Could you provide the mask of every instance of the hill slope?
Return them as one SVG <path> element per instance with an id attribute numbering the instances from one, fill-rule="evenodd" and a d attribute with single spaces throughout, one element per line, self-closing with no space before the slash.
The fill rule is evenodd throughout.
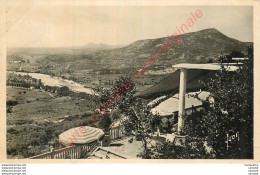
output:
<path id="1" fill-rule="evenodd" d="M 124 47 L 118 46 L 116 48 L 112 46 L 101 44 L 95 44 L 91 43 L 85 46 L 69 48 L 27 48 L 9 49 L 7 59 L 9 63 L 12 60 L 24 60 L 26 63 L 28 59 L 30 63 L 34 62 L 34 66 L 38 67 L 37 70 L 41 70 L 43 66 L 46 68 L 45 72 L 48 71 L 48 67 L 52 67 L 52 70 L 60 71 L 70 66 L 70 71 L 83 70 L 90 70 L 116 69 L 127 70 L 131 69 L 135 70 L 145 62 L 145 58 L 155 53 L 159 54 L 159 60 L 156 64 L 160 70 L 162 70 L 175 64 L 187 62 L 190 63 L 205 63 L 210 59 L 217 60 L 219 55 L 224 54 L 228 54 L 234 51 L 238 51 L 246 53 L 247 47 L 253 45 L 253 43 L 242 42 L 226 36 L 214 28 L 210 28 L 196 32 L 193 32 L 182 35 L 180 44 L 170 45 L 171 46 L 166 53 L 162 55 L 160 51 L 160 45 L 165 43 L 168 37 L 153 39 L 140 40 Z M 11 69 L 12 65 L 11 64 L 7 67 Z M 33 65 L 27 65 L 28 69 Z M 25 66 L 22 67 L 26 70 Z"/>
<path id="2" fill-rule="evenodd" d="M 166 37 L 155 39 L 140 40 L 133 43 L 125 47 L 111 50 L 103 51 L 99 51 L 93 55 L 95 62 L 101 62 L 104 66 L 112 68 L 135 66 L 139 66 L 144 63 L 145 58 L 150 55 L 154 53 L 160 54 L 158 65 L 170 66 L 174 64 L 185 62 L 194 63 L 203 63 L 207 62 L 209 58 L 216 60 L 220 54 L 228 54 L 233 51 L 240 51 L 245 53 L 248 46 L 252 46 L 253 43 L 242 42 L 228 37 L 223 34 L 217 30 L 213 28 L 207 29 L 196 32 L 188 33 L 181 36 L 182 40 L 180 44 L 171 45 L 166 54 L 161 55 L 160 50 L 160 44 L 164 44 L 168 37 Z"/>

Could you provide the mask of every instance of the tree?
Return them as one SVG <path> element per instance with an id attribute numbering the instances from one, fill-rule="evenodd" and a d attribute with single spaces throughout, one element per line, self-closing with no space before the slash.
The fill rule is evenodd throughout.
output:
<path id="1" fill-rule="evenodd" d="M 121 98 L 119 103 L 118 104 L 118 108 L 123 111 L 127 113 L 128 113 L 130 108 L 132 105 L 134 101 L 134 97 L 135 89 L 136 89 L 135 84 L 132 80 L 132 78 L 128 77 L 120 77 L 120 79 L 116 81 L 114 86 L 113 87 L 112 91 L 114 92 L 118 89 L 120 89 L 119 83 L 121 85 L 122 85 L 126 82 L 129 82 L 131 86 L 130 87 L 123 95 L 123 98 Z"/>
<path id="2" fill-rule="evenodd" d="M 210 108 L 205 112 L 202 115 L 200 123 L 195 130 L 202 130 L 206 135 L 208 145 L 212 147 L 213 153 L 217 158 L 253 158 L 253 49 L 248 47 L 248 59 L 244 60 L 239 69 L 233 72 L 227 71 L 227 68 L 223 65 L 221 70 L 217 72 L 210 82 L 204 82 L 205 88 L 211 93 L 211 97 L 214 101 Z M 229 145 L 227 145 L 227 134 L 239 136 L 236 140 L 228 141 Z"/>
<path id="3" fill-rule="evenodd" d="M 109 134 L 110 130 L 111 122 L 112 124 L 110 117 L 111 116 L 103 116 L 102 118 L 101 116 L 99 123 L 98 122 L 98 127 L 104 130 L 105 134 Z"/>
<path id="4" fill-rule="evenodd" d="M 151 148 L 151 134 L 157 129 L 155 128 L 161 127 L 161 120 L 158 120 L 158 116 L 151 113 L 151 108 L 144 104 L 144 102 L 140 99 L 135 99 L 132 104 L 131 107 L 128 108 L 127 113 L 128 119 L 123 122 L 126 134 L 126 135 L 130 135 L 134 136 L 136 140 L 141 141 L 143 149 L 138 156 L 146 159 L 150 159 L 153 158 L 153 148 Z"/>
<path id="5" fill-rule="evenodd" d="M 108 110 L 112 112 L 107 112 L 106 114 L 101 117 L 99 122 L 98 127 L 103 129 L 106 134 L 109 134 L 110 126 L 112 122 L 112 120 L 116 119 L 120 119 L 120 114 L 118 113 L 119 111 L 126 114 L 128 113 L 128 110 L 134 98 L 133 97 L 133 93 L 135 89 L 135 86 L 131 79 L 126 77 L 121 77 L 120 79 L 116 81 L 114 86 L 110 89 L 105 89 L 100 87 L 96 89 L 96 93 L 99 94 L 99 101 L 101 104 L 105 104 Z M 117 100 L 112 100 L 112 103 L 108 102 L 108 100 L 112 95 L 116 97 L 115 93 L 118 89 L 122 91 L 121 87 L 125 85 L 123 84 L 128 81 L 130 83 L 130 87 L 128 89 L 124 89 L 124 93 L 122 92 L 122 97 L 115 99 Z M 117 113 L 116 115 L 114 114 Z M 113 117 L 112 119 L 110 118 Z"/>
<path id="6" fill-rule="evenodd" d="M 63 86 L 59 88 L 58 93 L 59 96 L 68 96 L 70 90 L 69 89 L 67 86 Z M 52 87 L 49 88 L 52 89 Z"/>

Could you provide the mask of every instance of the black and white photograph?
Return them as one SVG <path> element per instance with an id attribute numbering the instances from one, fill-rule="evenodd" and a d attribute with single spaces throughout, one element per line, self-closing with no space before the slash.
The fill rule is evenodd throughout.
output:
<path id="1" fill-rule="evenodd" d="M 242 6 L 220 5 L 216 6 L 146 5 L 67 5 L 47 3 L 38 5 L 35 1 L 29 9 L 24 5 L 15 7 L 11 5 L 6 7 L 6 94 L 5 120 L 6 159 L 93 159 L 97 160 L 106 159 L 167 159 L 176 160 L 205 159 L 209 160 L 224 159 L 244 159 L 251 160 L 255 159 L 254 134 L 254 49 L 253 21 L 254 11 L 253 6 Z"/>

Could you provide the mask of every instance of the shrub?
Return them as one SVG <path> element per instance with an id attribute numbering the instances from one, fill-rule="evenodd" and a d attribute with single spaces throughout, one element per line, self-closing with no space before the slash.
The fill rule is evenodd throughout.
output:
<path id="1" fill-rule="evenodd" d="M 16 101 L 8 100 L 6 103 L 6 104 L 9 108 L 9 106 L 14 106 L 18 104 L 18 102 Z"/>
<path id="2" fill-rule="evenodd" d="M 19 132 L 17 130 L 13 128 L 9 128 L 7 131 L 7 133 L 13 134 L 17 134 Z"/>

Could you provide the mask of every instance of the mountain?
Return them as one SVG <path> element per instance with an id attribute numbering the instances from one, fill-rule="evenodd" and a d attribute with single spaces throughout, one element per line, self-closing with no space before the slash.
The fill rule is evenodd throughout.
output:
<path id="1" fill-rule="evenodd" d="M 21 47 L 9 48 L 8 47 L 7 52 L 9 55 L 14 54 L 20 54 L 35 55 L 39 55 L 58 54 L 82 54 L 91 53 L 95 52 L 99 50 L 106 50 L 118 48 L 125 46 L 123 45 L 109 45 L 101 43 L 89 43 L 83 46 L 79 46 L 63 47 Z"/>
<path id="2" fill-rule="evenodd" d="M 242 42 L 232 38 L 228 37 L 217 30 L 213 28 L 202 30 L 201 31 L 188 33 L 181 36 L 181 43 L 173 45 L 169 43 L 170 47 L 165 54 L 161 54 L 160 49 L 160 45 L 165 43 L 168 37 L 153 39 L 140 40 L 133 43 L 125 47 L 109 50 L 103 51 L 99 51 L 93 54 L 93 60 L 102 64 L 107 68 L 130 67 L 137 67 L 141 66 L 144 62 L 145 58 L 155 53 L 159 54 L 159 60 L 156 64 L 170 67 L 174 64 L 182 63 L 186 62 L 193 63 L 206 63 L 210 59 L 217 60 L 219 55 L 224 54 L 228 54 L 234 51 L 244 52 L 245 54 L 248 46 L 253 46 L 253 43 L 247 42 Z"/>
<path id="3" fill-rule="evenodd" d="M 111 45 L 100 43 L 89 43 L 86 45 L 81 47 L 87 49 L 91 50 L 90 49 L 98 51 L 96 50 L 105 50 L 118 48 L 126 46 L 124 45 Z"/>
<path id="4" fill-rule="evenodd" d="M 92 43 L 82 46 L 69 47 L 51 48 L 8 48 L 7 57 L 8 62 L 15 60 L 25 60 L 23 61 L 33 63 L 34 61 L 36 67 L 45 67 L 52 66 L 54 70 L 64 69 L 70 64 L 70 71 L 77 70 L 91 70 L 118 69 L 126 72 L 131 70 L 135 71 L 144 64 L 146 57 L 148 57 L 155 53 L 158 54 L 159 58 L 158 62 L 150 69 L 159 70 L 165 70 L 175 64 L 182 63 L 206 63 L 210 59 L 216 61 L 220 55 L 229 54 L 233 51 L 236 51 L 246 53 L 248 46 L 253 46 L 253 43 L 247 42 L 242 42 L 227 36 L 213 28 L 203 30 L 182 35 L 180 44 L 172 44 L 169 42 L 170 47 L 166 53 L 163 55 L 160 51 L 160 45 L 165 44 L 168 37 L 153 39 L 140 40 L 132 43 L 126 46 L 116 46 L 99 43 Z"/>

